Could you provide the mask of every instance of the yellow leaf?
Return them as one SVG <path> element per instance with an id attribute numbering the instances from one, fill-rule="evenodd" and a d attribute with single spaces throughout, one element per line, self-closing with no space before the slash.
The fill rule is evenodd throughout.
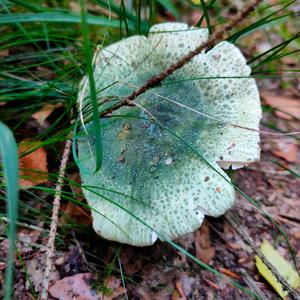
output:
<path id="1" fill-rule="evenodd" d="M 200 0 L 191 0 L 192 3 L 196 5 L 200 4 Z"/>
<path id="2" fill-rule="evenodd" d="M 268 241 L 264 240 L 260 248 L 261 251 L 269 262 L 274 266 L 279 274 L 289 283 L 291 287 L 296 288 L 300 285 L 300 278 L 297 272 L 293 269 L 292 265 L 283 258 L 272 246 Z M 278 281 L 271 271 L 263 262 L 258 256 L 255 256 L 256 261 L 256 265 L 260 274 L 270 283 L 283 300 L 288 294 L 288 292 L 283 289 L 282 285 Z"/>

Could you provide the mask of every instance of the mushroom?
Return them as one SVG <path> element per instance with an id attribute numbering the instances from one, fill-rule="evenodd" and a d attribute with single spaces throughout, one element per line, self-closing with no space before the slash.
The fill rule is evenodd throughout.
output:
<path id="1" fill-rule="evenodd" d="M 258 131 L 261 114 L 259 93 L 254 79 L 249 77 L 251 71 L 239 49 L 231 43 L 224 41 L 212 48 L 197 55 L 188 63 L 164 80 L 162 84 L 146 92 L 135 99 L 135 106 L 120 108 L 109 117 L 101 119 L 103 148 L 103 162 L 101 170 L 95 173 L 95 155 L 92 124 L 84 124 L 78 144 L 78 157 L 82 167 L 81 174 L 84 195 L 92 209 L 94 229 L 98 234 L 107 239 L 137 246 L 151 245 L 159 238 L 163 240 L 171 240 L 194 231 L 200 227 L 205 215 L 217 217 L 225 213 L 234 203 L 235 194 L 229 178 L 221 168 L 230 166 L 234 169 L 258 160 L 260 156 L 259 135 Z M 106 47 L 97 52 L 94 60 L 95 66 L 94 73 L 101 111 L 129 95 L 151 77 L 158 74 L 209 38 L 207 29 L 191 28 L 182 23 L 164 23 L 152 26 L 148 37 L 140 36 L 129 37 Z M 82 81 L 79 99 L 81 111 L 88 111 L 88 102 L 89 91 L 86 78 Z"/>

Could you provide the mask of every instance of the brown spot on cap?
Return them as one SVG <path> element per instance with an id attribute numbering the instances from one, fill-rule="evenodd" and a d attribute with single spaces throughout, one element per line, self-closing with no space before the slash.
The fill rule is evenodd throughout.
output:
<path id="1" fill-rule="evenodd" d="M 121 156 L 117 158 L 117 161 L 123 163 L 125 162 L 125 160 L 124 156 Z"/>
<path id="2" fill-rule="evenodd" d="M 219 187 L 217 187 L 216 190 L 216 192 L 220 193 L 221 192 L 221 188 Z"/>
<path id="3" fill-rule="evenodd" d="M 237 144 L 233 143 L 226 149 L 229 150 L 235 147 L 236 145 Z"/>

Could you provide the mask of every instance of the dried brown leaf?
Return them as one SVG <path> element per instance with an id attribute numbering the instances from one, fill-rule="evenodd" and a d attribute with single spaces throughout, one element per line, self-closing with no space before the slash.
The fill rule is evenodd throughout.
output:
<path id="1" fill-rule="evenodd" d="M 46 254 L 41 252 L 35 254 L 33 258 L 32 258 L 26 262 L 26 268 L 34 287 L 36 292 L 42 292 L 43 288 L 44 281 L 44 277 L 46 258 Z M 58 272 L 54 268 L 50 274 L 50 280 L 51 282 L 56 281 L 60 279 L 60 276 Z"/>
<path id="2" fill-rule="evenodd" d="M 262 93 L 262 96 L 267 104 L 270 106 L 274 108 L 280 109 L 282 111 L 276 111 L 276 115 L 281 118 L 287 120 L 291 120 L 294 118 L 292 117 L 300 118 L 300 99 L 293 98 L 285 96 L 280 96 L 264 93 Z"/>
<path id="3" fill-rule="evenodd" d="M 39 238 L 41 234 L 41 231 L 25 229 L 22 229 L 18 231 L 18 238 L 20 242 L 31 244 L 36 243 Z"/>
<path id="4" fill-rule="evenodd" d="M 52 297 L 61 300 L 96 300 L 100 299 L 107 300 L 112 300 L 126 292 L 124 288 L 119 285 L 121 285 L 121 281 L 115 277 L 111 276 L 107 279 L 105 283 L 107 288 L 111 289 L 111 295 L 105 295 L 100 292 L 98 293 L 92 288 L 93 278 L 93 273 L 82 273 L 67 277 L 66 277 L 56 282 L 50 287 L 49 291 Z"/>
<path id="5" fill-rule="evenodd" d="M 210 237 L 208 223 L 206 222 L 205 221 L 198 231 L 195 232 L 195 245 L 196 257 L 200 260 L 206 264 L 210 264 L 209 263 L 214 256 L 215 254 L 215 248 L 211 246 Z"/>
<path id="6" fill-rule="evenodd" d="M 71 202 L 68 202 L 67 204 L 62 207 L 62 212 L 63 210 L 64 214 L 61 221 L 63 222 L 66 220 L 68 223 L 68 217 L 70 218 L 78 224 L 91 225 L 92 223 L 92 219 L 90 213 L 83 208 Z"/>
<path id="7" fill-rule="evenodd" d="M 295 141 L 290 140 L 286 140 L 280 139 L 282 140 L 277 140 L 273 142 L 273 146 L 271 150 L 272 153 L 278 157 L 285 159 L 287 162 L 291 162 L 292 163 L 297 161 L 298 146 L 297 145 L 295 142 Z"/>
<path id="8" fill-rule="evenodd" d="M 47 172 L 48 172 L 47 163 L 47 153 L 43 148 L 39 148 L 24 156 L 19 158 L 20 174 L 20 186 L 23 188 L 29 188 L 35 186 L 39 184 L 45 183 L 48 181 L 48 177 Z M 39 142 L 32 142 L 24 141 L 19 144 L 19 154 L 23 153 L 31 149 L 39 144 Z"/>
<path id="9" fill-rule="evenodd" d="M 38 124 L 42 126 L 43 125 L 45 121 L 54 110 L 55 109 L 59 107 L 62 107 L 62 104 L 60 103 L 56 104 L 46 104 L 46 105 L 42 107 L 42 109 L 34 113 L 32 116 L 38 123 Z"/>

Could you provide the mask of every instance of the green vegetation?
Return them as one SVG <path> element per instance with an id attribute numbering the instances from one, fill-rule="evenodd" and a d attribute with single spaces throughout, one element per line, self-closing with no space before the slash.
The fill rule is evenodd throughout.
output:
<path id="1" fill-rule="evenodd" d="M 199 5 L 187 0 L 171 1 L 167 0 L 133 1 L 94 0 L 88 1 L 50 0 L 46 2 L 39 0 L 0 0 L 0 121 L 0 142 L 1 178 L 0 182 L 1 216 L 10 219 L 4 236 L 9 238 L 10 245 L 6 271 L 6 284 L 5 299 L 10 299 L 13 291 L 13 263 L 15 255 L 16 221 L 36 226 L 42 221 L 46 229 L 51 221 L 52 203 L 64 141 L 73 137 L 73 157 L 67 167 L 67 174 L 78 171 L 77 144 L 80 140 L 80 115 L 77 104 L 78 94 L 81 80 L 85 75 L 89 79 L 90 103 L 87 114 L 93 121 L 93 131 L 96 137 L 95 143 L 96 163 L 95 172 L 101 169 L 106 149 L 101 138 L 104 126 L 109 126 L 109 122 L 100 122 L 98 117 L 99 93 L 108 87 L 97 90 L 96 80 L 93 76 L 93 52 L 129 36 L 140 34 L 147 35 L 151 24 L 173 20 L 179 21 L 195 12 L 201 12 L 197 15 L 197 20 L 187 20 L 195 25 L 208 28 L 210 34 L 228 22 L 223 13 L 225 7 L 223 1 L 199 1 Z M 252 70 L 251 77 L 256 78 L 258 84 L 271 79 L 281 79 L 283 85 L 288 86 L 297 78 L 300 70 L 288 66 L 282 67 L 282 62 L 286 57 L 299 63 L 300 31 L 295 23 L 300 13 L 293 8 L 296 1 L 277 0 L 271 4 L 263 2 L 250 16 L 229 34 L 227 40 L 237 46 L 243 51 Z M 20 158 L 42 147 L 46 151 L 48 162 L 48 183 L 22 190 L 20 198 L 18 194 L 18 179 L 19 173 L 17 147 L 14 139 L 18 142 L 26 140 L 38 142 L 34 147 L 20 153 Z M 223 176 L 233 188 L 256 207 L 261 213 L 273 223 L 279 232 L 283 235 L 295 265 L 295 255 L 283 229 L 268 212 L 263 211 L 259 203 L 247 195 L 229 179 L 212 166 L 212 170 L 218 175 Z M 79 198 L 83 195 L 73 188 L 82 186 L 67 175 L 61 197 L 64 204 L 70 202 L 88 211 L 88 205 Z M 90 225 L 72 223 L 64 223 L 57 236 L 57 245 L 73 244 L 68 235 L 72 230 L 96 237 Z M 125 196 L 120 189 L 106 190 L 101 186 L 92 186 L 84 185 L 83 189 L 88 190 L 105 200 L 117 205 L 113 198 L 116 194 Z M 192 260 L 199 266 L 220 277 L 225 277 L 222 273 L 205 264 L 180 246 L 166 238 L 167 242 Z M 180 145 L 190 151 L 203 163 L 210 165 L 209 161 L 182 137 L 168 128 L 165 129 L 182 144 Z M 254 33 L 259 33 L 262 39 L 267 39 L 270 45 L 268 49 L 260 51 L 248 48 L 249 41 Z M 252 297 L 259 299 L 257 295 L 241 284 L 230 279 L 231 284 Z M 43 110 L 50 112 L 45 121 L 38 121 L 32 115 Z M 188 87 L 192 81 L 210 80 L 204 76 L 184 79 Z M 275 131 L 284 132 L 271 122 L 263 122 L 264 126 Z M 183 78 L 177 81 L 166 81 L 162 84 L 171 88 Z M 120 206 L 127 213 L 135 217 L 137 221 L 144 222 L 130 210 Z M 264 111 L 272 113 L 279 110 L 264 105 Z M 295 177 L 300 177 L 298 172 L 282 166 Z M 87 247 L 86 253 L 95 259 L 95 253 Z M 215 76 L 211 80 L 224 80 L 223 76 Z M 26 178 L 26 174 L 20 173 L 20 178 Z M 272 40 L 271 34 L 275 34 L 277 38 Z M 123 118 L 135 118 L 131 114 Z M 132 197 L 134 201 L 143 200 Z"/>

